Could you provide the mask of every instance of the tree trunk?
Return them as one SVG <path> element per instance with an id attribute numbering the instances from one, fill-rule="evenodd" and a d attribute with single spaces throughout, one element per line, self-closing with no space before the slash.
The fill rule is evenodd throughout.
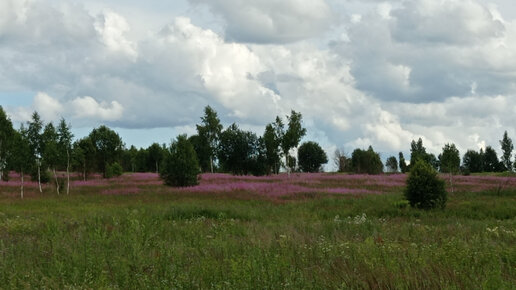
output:
<path id="1" fill-rule="evenodd" d="M 213 173 L 213 157 L 214 156 L 210 155 L 210 161 L 211 173 Z"/>
<path id="2" fill-rule="evenodd" d="M 454 190 L 453 185 L 453 181 L 452 172 L 450 171 L 449 175 L 451 188 L 451 191 L 453 194 Z"/>
<path id="3" fill-rule="evenodd" d="M 38 170 L 38 184 L 40 193 L 42 193 L 41 178 L 41 164 L 39 160 L 38 160 L 37 164 Z"/>
<path id="4" fill-rule="evenodd" d="M 288 163 L 288 157 L 289 157 L 288 153 L 286 154 L 285 155 L 286 162 L 285 165 L 288 176 L 289 179 L 290 177 L 290 167 Z"/>
<path id="5" fill-rule="evenodd" d="M 69 195 L 70 183 L 70 174 L 69 170 L 70 164 L 70 156 L 68 148 L 67 151 L 67 195 Z"/>
<path id="6" fill-rule="evenodd" d="M 53 173 L 56 185 L 56 190 L 58 195 L 60 195 L 60 190 L 59 192 L 60 187 L 56 172 L 55 167 L 53 169 Z"/>
<path id="7" fill-rule="evenodd" d="M 23 199 L 24 195 L 24 173 L 22 169 L 21 171 L 21 199 Z"/>
<path id="8" fill-rule="evenodd" d="M 158 161 L 155 162 L 156 168 L 156 173 L 159 173 Z"/>

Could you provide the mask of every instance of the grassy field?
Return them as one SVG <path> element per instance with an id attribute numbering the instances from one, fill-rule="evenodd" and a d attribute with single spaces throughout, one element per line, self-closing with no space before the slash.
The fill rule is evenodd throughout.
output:
<path id="1" fill-rule="evenodd" d="M 15 175 L 9 183 L 0 183 L 0 289 L 20 288 L 85 289 L 96 288 L 151 289 L 192 288 L 239 289 L 360 289 L 364 288 L 429 289 L 443 288 L 460 289 L 516 289 L 516 178 L 500 176 L 477 176 L 457 177 L 446 210 L 424 211 L 408 208 L 403 200 L 404 175 L 365 176 L 361 175 L 311 174 L 265 177 L 234 177 L 220 174 L 204 175 L 198 187 L 179 190 L 163 186 L 155 174 L 128 174 L 113 180 L 74 181 L 70 195 L 57 196 L 52 186 L 45 186 L 43 195 L 38 192 L 35 184 L 28 184 L 26 198 L 19 199 L 19 183 Z"/>

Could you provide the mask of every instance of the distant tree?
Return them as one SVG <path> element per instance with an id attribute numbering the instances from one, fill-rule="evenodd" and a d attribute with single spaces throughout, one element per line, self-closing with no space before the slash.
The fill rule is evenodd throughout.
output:
<path id="1" fill-rule="evenodd" d="M 266 164 L 267 168 L 267 174 L 272 174 L 270 173 L 278 174 L 281 162 L 281 151 L 280 147 L 281 143 L 281 137 L 278 132 L 281 132 L 283 125 L 281 119 L 277 118 L 275 123 L 268 124 L 262 137 L 265 149 Z"/>
<path id="2" fill-rule="evenodd" d="M 290 116 L 287 116 L 288 123 L 288 127 L 284 134 L 279 134 L 283 136 L 282 137 L 281 147 L 283 151 L 285 158 L 287 169 L 289 175 L 292 168 L 288 166 L 289 162 L 289 151 L 292 149 L 297 147 L 301 139 L 306 133 L 306 129 L 302 127 L 302 117 L 301 113 L 297 113 L 293 109 Z"/>
<path id="3" fill-rule="evenodd" d="M 105 126 L 101 126 L 98 128 L 93 129 L 89 136 L 90 139 L 95 149 L 97 168 L 99 171 L 103 173 L 103 177 L 106 177 L 106 173 L 107 165 L 118 162 L 120 158 L 123 151 L 124 145 L 121 138 L 116 132 Z"/>
<path id="4" fill-rule="evenodd" d="M 423 141 L 420 137 L 417 142 L 413 140 L 411 143 L 411 154 L 410 165 L 415 164 L 417 160 L 422 160 L 428 163 L 430 162 L 429 157 L 426 151 L 426 149 L 423 145 Z"/>
<path id="5" fill-rule="evenodd" d="M 121 165 L 124 171 L 129 172 L 136 172 L 136 157 L 138 150 L 134 145 L 131 145 L 131 147 L 127 149 L 125 149 L 122 155 L 122 161 Z"/>
<path id="6" fill-rule="evenodd" d="M 85 137 L 73 143 L 72 150 L 72 162 L 73 166 L 77 169 L 77 171 L 81 173 L 84 181 L 86 181 L 91 170 L 93 170 L 96 163 L 95 158 L 96 154 L 95 147 L 89 137 Z"/>
<path id="7" fill-rule="evenodd" d="M 202 172 L 211 172 L 211 166 L 212 168 L 211 159 L 211 154 L 212 150 L 206 138 L 202 138 L 198 135 L 193 135 L 188 138 L 189 142 L 193 145 L 195 151 L 198 158 L 199 163 Z"/>
<path id="8" fill-rule="evenodd" d="M 218 147 L 219 136 L 223 128 L 217 115 L 217 112 L 209 106 L 205 106 L 204 115 L 201 119 L 202 123 L 201 125 L 197 125 L 197 129 L 199 137 L 208 144 L 210 160 L 210 167 L 212 174 L 213 172 L 214 161 L 213 160 L 216 153 L 217 145 Z"/>
<path id="9" fill-rule="evenodd" d="M 448 173 L 449 175 L 450 185 L 453 193 L 454 190 L 453 183 L 453 175 L 458 173 L 460 168 L 460 155 L 458 150 L 454 144 L 446 144 L 443 148 L 442 154 L 440 156 L 440 169 L 442 173 Z"/>
<path id="10" fill-rule="evenodd" d="M 42 134 L 42 158 L 45 162 L 48 167 L 52 171 L 56 187 L 56 191 L 59 196 L 60 193 L 60 185 L 57 177 L 56 170 L 56 166 L 60 165 L 59 159 L 60 159 L 58 147 L 58 135 L 54 126 L 51 122 L 46 125 Z"/>
<path id="11" fill-rule="evenodd" d="M 386 160 L 386 164 L 385 165 L 388 171 L 391 172 L 398 172 L 398 162 L 395 156 L 391 156 Z"/>
<path id="12" fill-rule="evenodd" d="M 114 162 L 114 163 L 108 165 L 106 169 L 106 178 L 111 178 L 121 176 L 123 173 L 123 169 L 121 165 L 118 162 Z"/>
<path id="13" fill-rule="evenodd" d="M 160 174 L 161 177 L 167 185 L 179 187 L 193 186 L 198 184 L 197 176 L 200 172 L 198 163 L 195 151 L 192 145 L 188 140 L 186 135 L 179 135 L 176 140 L 171 145 L 165 157 L 162 170 Z"/>
<path id="14" fill-rule="evenodd" d="M 337 149 L 336 149 L 334 153 L 334 155 L 333 160 L 338 172 L 347 172 L 351 171 L 351 160 L 343 150 Z"/>
<path id="15" fill-rule="evenodd" d="M 487 146 L 484 153 L 484 157 L 483 159 L 484 163 L 483 167 L 486 172 L 496 172 L 503 171 L 503 166 L 499 160 L 496 152 L 491 146 Z"/>
<path id="16" fill-rule="evenodd" d="M 26 133 L 28 139 L 30 151 L 33 156 L 32 160 L 34 160 L 37 171 L 36 176 L 37 174 L 38 185 L 40 193 L 42 192 L 41 182 L 42 182 L 41 174 L 42 158 L 43 150 L 42 145 L 42 141 L 41 136 L 43 127 L 43 123 L 39 115 L 36 111 L 32 114 L 32 118 L 30 122 L 28 122 L 28 127 Z"/>
<path id="17" fill-rule="evenodd" d="M 355 149 L 352 154 L 352 168 L 354 172 L 360 174 L 364 173 L 371 174 L 378 174 L 383 172 L 383 165 L 381 160 L 380 155 L 373 150 L 371 145 L 367 150 Z"/>
<path id="18" fill-rule="evenodd" d="M 71 158 L 72 144 L 72 140 L 74 136 L 71 131 L 71 125 L 67 124 L 64 118 L 61 119 L 57 128 L 58 142 L 57 142 L 60 159 L 60 165 L 66 167 L 67 177 L 67 183 L 66 192 L 68 196 L 70 187 L 70 170 Z"/>
<path id="19" fill-rule="evenodd" d="M 147 150 L 148 150 L 150 163 L 155 167 L 155 172 L 159 174 L 159 164 L 163 161 L 165 153 L 163 148 L 157 143 L 153 143 Z"/>
<path id="20" fill-rule="evenodd" d="M 511 138 L 508 137 L 507 131 L 505 131 L 502 140 L 500 140 L 501 150 L 502 148 L 502 154 L 501 161 L 507 171 L 512 171 L 513 165 L 512 160 L 511 162 L 512 152 L 514 148 Z"/>
<path id="21" fill-rule="evenodd" d="M 483 150 L 479 153 L 474 150 L 467 150 L 467 151 L 464 155 L 462 160 L 463 166 L 468 172 L 473 173 L 483 172 Z"/>
<path id="22" fill-rule="evenodd" d="M 404 157 L 402 152 L 399 152 L 399 166 L 400 170 L 402 173 L 406 173 L 408 171 L 408 167 L 406 163 L 406 161 Z"/>
<path id="23" fill-rule="evenodd" d="M 34 156 L 30 147 L 30 142 L 28 138 L 28 133 L 26 129 L 22 126 L 19 131 L 14 131 L 12 138 L 13 151 L 10 157 L 9 162 L 12 167 L 15 171 L 19 173 L 21 177 L 21 182 L 20 195 L 23 200 L 24 194 L 24 177 L 25 173 L 29 171 L 34 164 Z"/>
<path id="24" fill-rule="evenodd" d="M 218 159 L 223 170 L 238 175 L 245 175 L 250 174 L 260 175 L 265 173 L 265 150 L 263 147 L 263 140 L 258 138 L 254 133 L 241 130 L 238 126 L 234 123 L 221 133 L 218 154 Z M 262 168 L 264 172 L 262 174 Z"/>
<path id="25" fill-rule="evenodd" d="M 310 141 L 303 143 L 298 149 L 298 159 L 297 157 L 299 167 L 301 171 L 306 172 L 317 172 L 321 171 L 322 164 L 327 164 L 328 160 L 327 156 L 324 150 L 320 147 L 318 143 Z"/>
<path id="26" fill-rule="evenodd" d="M 13 147 L 13 140 L 15 132 L 11 121 L 5 112 L 2 106 L 0 106 L 0 180 L 8 180 L 8 159 L 12 153 Z"/>
<path id="27" fill-rule="evenodd" d="M 427 162 L 436 170 L 438 170 L 441 166 L 439 157 L 437 157 L 433 154 L 431 153 L 426 155 L 427 158 Z"/>
<path id="28" fill-rule="evenodd" d="M 447 199 L 447 195 L 444 184 L 444 181 L 438 178 L 437 173 L 428 163 L 421 159 L 417 159 L 416 163 L 412 165 L 409 175 L 406 182 L 407 186 L 405 190 L 405 196 L 412 207 L 420 208 L 422 209 L 445 208 Z"/>

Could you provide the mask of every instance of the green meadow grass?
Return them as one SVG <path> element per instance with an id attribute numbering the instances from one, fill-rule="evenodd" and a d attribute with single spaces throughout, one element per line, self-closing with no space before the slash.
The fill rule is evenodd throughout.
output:
<path id="1" fill-rule="evenodd" d="M 379 195 L 343 196 L 308 194 L 278 199 L 248 198 L 245 192 L 218 194 L 169 193 L 165 194 L 149 193 L 131 195 L 109 196 L 88 192 L 63 196 L 34 197 L 21 200 L 12 197 L 0 199 L 0 289 L 26 288 L 85 289 L 109 288 L 136 289 L 210 288 L 217 289 L 351 289 L 375 288 L 404 289 L 516 289 L 516 189 L 502 191 L 450 194 L 446 210 L 426 211 L 412 209 L 402 200 L 402 192 Z"/>

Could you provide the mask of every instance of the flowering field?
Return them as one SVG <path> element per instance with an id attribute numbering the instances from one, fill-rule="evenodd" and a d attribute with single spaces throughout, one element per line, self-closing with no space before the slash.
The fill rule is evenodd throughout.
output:
<path id="1" fill-rule="evenodd" d="M 163 186 L 163 182 L 156 173 L 129 173 L 117 178 L 104 179 L 99 175 L 92 175 L 88 180 L 84 181 L 77 176 L 73 176 L 70 187 L 72 192 L 109 194 L 114 195 L 141 194 L 158 192 L 163 193 L 202 193 L 206 194 L 215 193 L 241 193 L 256 197 L 276 199 L 284 199 L 308 194 L 331 195 L 356 195 L 397 193 L 402 192 L 405 185 L 406 174 L 366 175 L 356 175 L 325 173 L 296 173 L 289 176 L 285 174 L 259 177 L 251 176 L 235 176 L 227 174 L 203 174 L 199 176 L 199 185 L 185 188 L 169 188 Z M 516 189 L 516 177 L 480 176 L 453 176 L 453 192 L 476 192 L 492 190 Z M 0 181 L 0 195 L 15 197 L 21 184 L 19 174 L 10 172 L 10 182 Z M 35 197 L 39 195 L 37 182 L 32 181 L 26 182 L 31 179 L 27 176 L 24 185 L 29 196 Z M 43 186 L 45 193 L 51 193 L 56 190 L 52 182 Z M 450 181 L 446 174 L 440 177 L 447 182 L 448 191 L 452 191 Z M 64 181 L 64 174 L 60 174 L 60 178 Z"/>
<path id="2" fill-rule="evenodd" d="M 453 176 L 453 194 L 447 175 L 442 175 L 450 191 L 446 210 L 424 211 L 408 208 L 402 196 L 406 176 L 402 174 L 383 175 L 307 174 L 278 175 L 266 177 L 234 176 L 223 174 L 203 174 L 198 186 L 180 189 L 164 186 L 156 173 L 125 174 L 120 177 L 106 180 L 97 175 L 85 182 L 73 175 L 69 196 L 62 190 L 58 197 L 52 184 L 44 185 L 43 193 L 39 193 L 37 182 L 25 182 L 25 199 L 19 198 L 20 176 L 12 173 L 10 182 L 0 182 L 0 289 L 35 288 L 121 288 L 125 289 L 188 288 L 242 289 L 259 288 L 279 289 L 392 288 L 422 289 L 447 288 L 473 289 L 477 288 L 514 289 L 516 280 L 516 178 L 495 176 Z"/>

